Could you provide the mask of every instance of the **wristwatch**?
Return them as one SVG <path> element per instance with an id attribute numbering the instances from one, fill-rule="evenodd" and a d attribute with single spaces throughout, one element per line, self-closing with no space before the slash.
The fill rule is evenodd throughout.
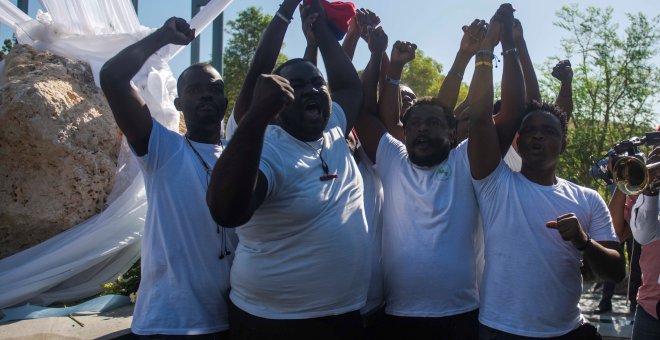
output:
<path id="1" fill-rule="evenodd" d="M 587 233 L 587 240 L 584 245 L 580 247 L 575 247 L 580 251 L 584 251 L 592 245 L 592 241 L 591 237 L 589 233 Z"/>

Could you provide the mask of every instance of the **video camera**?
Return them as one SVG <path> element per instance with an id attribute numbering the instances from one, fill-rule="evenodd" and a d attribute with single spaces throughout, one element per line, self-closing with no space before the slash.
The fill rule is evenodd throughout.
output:
<path id="1" fill-rule="evenodd" d="M 647 132 L 643 138 L 633 137 L 627 140 L 623 140 L 616 144 L 608 151 L 605 157 L 596 161 L 590 168 L 590 175 L 596 180 L 602 180 L 607 185 L 616 184 L 612 174 L 607 168 L 609 159 L 612 158 L 612 164 L 615 165 L 620 160 L 625 157 L 633 157 L 645 164 L 646 162 L 646 156 L 640 151 L 639 147 L 643 145 L 650 145 L 652 146 L 660 144 L 660 132 Z"/>

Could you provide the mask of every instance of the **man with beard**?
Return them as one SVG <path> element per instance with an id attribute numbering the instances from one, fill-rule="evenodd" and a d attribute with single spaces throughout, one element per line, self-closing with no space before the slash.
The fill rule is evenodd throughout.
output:
<path id="1" fill-rule="evenodd" d="M 293 59 L 280 66 L 272 75 L 263 74 L 249 81 L 255 84 L 250 96 L 249 106 L 241 119 L 229 145 L 214 168 L 207 199 L 212 215 L 222 225 L 235 227 L 240 240 L 231 274 L 231 301 L 234 305 L 230 313 L 232 335 L 239 339 L 304 339 L 318 337 L 325 339 L 353 339 L 361 336 L 362 324 L 359 309 L 365 304 L 369 278 L 369 255 L 360 176 L 345 139 L 360 108 L 362 97 L 361 84 L 355 69 L 331 32 L 321 4 L 317 0 L 312 2 L 309 15 L 318 14 L 313 30 L 326 66 L 328 82 L 313 64 L 304 59 Z M 298 1 L 285 1 L 275 18 L 283 24 L 291 17 Z"/>
<path id="2" fill-rule="evenodd" d="M 468 141 L 455 145 L 456 121 L 450 108 L 443 107 L 434 99 L 422 98 L 411 107 L 403 119 L 404 143 L 385 131 L 384 125 L 373 111 L 362 115 L 356 127 L 361 141 L 369 157 L 374 160 L 384 188 L 383 257 L 388 337 L 394 339 L 476 339 L 478 327 L 478 298 L 475 242 L 479 221 L 477 202 L 473 191 L 467 155 Z M 397 42 L 394 46 L 388 76 L 394 78 L 390 71 L 399 69 L 414 57 L 414 47 L 411 43 Z M 514 126 L 515 111 L 505 108 L 497 122 L 505 128 Z M 492 51 L 498 40 L 498 35 L 486 36 L 481 32 L 483 41 L 476 46 Z M 507 66 L 503 71 L 507 82 L 513 77 L 522 85 L 522 74 Z M 384 83 L 385 91 L 395 95 L 399 90 L 397 79 L 391 79 Z M 499 142 L 504 150 L 509 146 L 515 131 L 511 128 L 503 135 L 511 136 Z M 475 21 L 476 33 L 484 26 Z M 400 107 L 395 101 L 389 107 Z"/>
<path id="3" fill-rule="evenodd" d="M 624 263 L 616 248 L 618 243 L 605 202 L 595 191 L 558 178 L 555 174 L 560 154 L 566 146 L 567 116 L 553 106 L 534 103 L 524 110 L 524 86 L 522 82 L 515 84 L 502 82 L 501 114 L 510 109 L 523 119 L 518 130 L 518 145 L 522 160 L 521 172 L 512 171 L 502 159 L 503 151 L 495 145 L 504 138 L 510 140 L 511 135 L 503 135 L 501 129 L 493 124 L 492 111 L 493 90 L 492 68 L 484 66 L 484 58 L 478 56 L 468 102 L 470 118 L 468 157 L 483 223 L 485 247 L 485 268 L 482 282 L 480 286 L 479 335 L 481 339 L 519 339 L 523 338 L 600 339 L 595 328 L 584 321 L 578 307 L 582 286 L 580 269 L 582 258 L 586 258 L 599 276 L 619 282 L 625 276 Z M 487 36 L 493 31 L 500 30 L 505 72 L 507 68 L 518 64 L 518 53 L 513 40 L 513 10 L 510 5 L 503 5 L 493 18 Z"/>
<path id="4" fill-rule="evenodd" d="M 221 124 L 227 105 L 222 78 L 212 66 L 207 64 L 195 64 L 186 69 L 179 78 L 177 84 L 178 97 L 174 101 L 175 107 L 183 113 L 187 129 L 185 136 L 169 130 L 152 118 L 149 109 L 131 84 L 131 80 L 151 55 L 168 44 L 187 45 L 194 37 L 194 32 L 182 18 L 170 18 L 159 29 L 147 37 L 123 50 L 105 64 L 100 73 L 100 82 L 116 121 L 137 159 L 144 175 L 148 205 L 142 243 L 141 266 L 141 280 L 131 330 L 140 336 L 157 336 L 198 335 L 203 338 L 228 339 L 227 295 L 229 290 L 229 273 L 235 241 L 235 233 L 216 224 L 205 206 L 205 195 L 211 170 L 223 148 L 221 138 Z"/>

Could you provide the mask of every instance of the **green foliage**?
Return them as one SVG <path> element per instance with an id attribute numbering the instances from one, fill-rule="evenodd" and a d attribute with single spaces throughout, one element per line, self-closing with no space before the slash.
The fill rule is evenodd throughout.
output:
<path id="1" fill-rule="evenodd" d="M 99 295 L 106 295 L 115 294 L 119 295 L 132 296 L 134 297 L 138 289 L 140 282 L 141 261 L 139 260 L 133 264 L 133 265 L 127 272 L 117 278 L 114 282 L 106 283 L 103 286 L 103 292 Z"/>
<path id="2" fill-rule="evenodd" d="M 569 129 L 569 144 L 560 161 L 559 176 L 589 187 L 596 187 L 588 172 L 593 157 L 601 158 L 616 142 L 654 130 L 657 114 L 654 110 L 660 89 L 660 72 L 658 66 L 653 64 L 651 58 L 658 52 L 659 29 L 658 24 L 660 17 L 649 19 L 642 13 L 627 15 L 631 23 L 622 37 L 617 34 L 618 25 L 612 22 L 612 8 L 602 8 L 589 7 L 583 12 L 575 5 L 563 7 L 557 14 L 558 20 L 554 24 L 570 33 L 569 37 L 561 40 L 564 51 L 572 63 L 573 71 L 574 110 Z M 559 89 L 559 82 L 550 77 L 550 71 L 558 58 L 545 64 L 545 79 L 540 79 L 541 87 L 545 97 L 554 99 Z"/>
<path id="3" fill-rule="evenodd" d="M 443 66 L 431 57 L 426 57 L 423 51 L 418 49 L 414 60 L 405 65 L 402 76 L 402 83 L 408 85 L 415 93 L 418 97 L 427 96 L 433 96 L 437 95 L 441 82 L 441 74 Z"/>
<path id="4" fill-rule="evenodd" d="M 226 31 L 230 36 L 227 46 L 224 51 L 224 77 L 226 94 L 229 100 L 229 110 L 231 110 L 237 98 L 246 75 L 251 61 L 256 51 L 262 33 L 266 28 L 272 19 L 271 15 L 264 14 L 260 8 L 252 6 L 238 13 L 238 18 L 227 22 L 228 29 Z M 288 58 L 280 52 L 276 65 L 277 66 L 285 62 Z"/>
<path id="5" fill-rule="evenodd" d="M 3 60 L 6 55 L 10 52 L 14 45 L 18 44 L 15 36 L 11 39 L 5 39 L 0 50 L 0 60 Z"/>
<path id="6" fill-rule="evenodd" d="M 469 87 L 467 83 L 463 82 L 462 82 L 459 89 L 458 100 L 457 98 L 456 106 L 457 106 L 464 101 L 467 97 L 468 91 L 469 91 Z M 440 75 L 439 79 L 438 91 L 446 77 L 446 75 Z M 433 95 L 433 96 L 437 95 L 437 90 Z"/>

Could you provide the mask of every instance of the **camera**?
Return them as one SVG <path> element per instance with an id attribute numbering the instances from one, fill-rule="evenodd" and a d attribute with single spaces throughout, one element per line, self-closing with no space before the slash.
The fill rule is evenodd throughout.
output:
<path id="1" fill-rule="evenodd" d="M 606 157 L 598 160 L 592 165 L 589 171 L 590 175 L 597 181 L 599 180 L 603 181 L 605 185 L 613 185 L 613 177 L 611 173 L 607 168 L 608 163 L 608 159 L 614 155 L 613 149 L 610 149 L 608 152 Z"/>
<path id="2" fill-rule="evenodd" d="M 607 168 L 609 159 L 612 159 L 612 166 L 616 165 L 618 161 L 625 157 L 629 158 L 630 157 L 637 158 L 642 164 L 646 164 L 646 157 L 640 150 L 640 145 L 656 145 L 660 144 L 660 132 L 648 132 L 643 138 L 635 137 L 621 141 L 608 151 L 605 157 L 594 162 L 589 171 L 590 175 L 596 180 L 601 180 L 607 185 L 615 184 L 614 178 L 611 172 Z"/>

